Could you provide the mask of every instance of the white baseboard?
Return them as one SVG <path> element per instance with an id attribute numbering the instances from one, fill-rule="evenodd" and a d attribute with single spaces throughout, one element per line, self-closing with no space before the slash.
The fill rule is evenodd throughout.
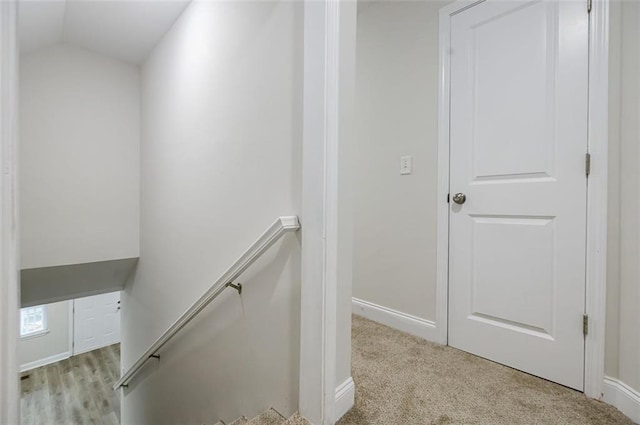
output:
<path id="1" fill-rule="evenodd" d="M 21 365 L 20 370 L 22 372 L 37 368 L 43 366 L 44 366 L 64 360 L 65 360 L 71 357 L 71 353 L 69 352 L 62 353 L 47 357 L 46 358 L 27 363 Z"/>
<path id="2" fill-rule="evenodd" d="M 410 334 L 433 342 L 438 342 L 438 334 L 435 322 L 414 316 L 356 298 L 352 298 L 352 311 L 353 313 L 374 321 Z"/>
<path id="3" fill-rule="evenodd" d="M 640 392 L 630 387 L 617 379 L 605 376 L 603 389 L 604 391 L 604 395 L 603 400 L 608 403 L 614 406 L 636 423 L 640 423 Z"/>
<path id="4" fill-rule="evenodd" d="M 355 400 L 355 385 L 352 377 L 350 377 L 336 388 L 335 395 L 335 404 L 336 416 L 335 420 L 336 422 L 341 418 L 354 406 Z"/>

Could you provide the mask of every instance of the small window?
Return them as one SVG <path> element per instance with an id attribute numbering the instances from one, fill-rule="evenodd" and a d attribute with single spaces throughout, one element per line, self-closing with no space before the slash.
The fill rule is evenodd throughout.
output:
<path id="1" fill-rule="evenodd" d="M 21 309 L 21 318 L 20 333 L 21 337 L 28 337 L 46 333 L 48 330 L 47 326 L 46 307 L 41 305 L 39 306 L 30 307 Z"/>

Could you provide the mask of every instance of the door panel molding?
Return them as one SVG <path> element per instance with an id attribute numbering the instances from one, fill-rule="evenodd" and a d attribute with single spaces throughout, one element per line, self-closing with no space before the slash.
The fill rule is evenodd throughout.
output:
<path id="1" fill-rule="evenodd" d="M 601 399 L 604 380 L 604 357 L 606 301 L 607 210 L 607 196 L 608 100 L 609 0 L 593 0 L 593 5 L 589 18 L 589 96 L 588 149 L 594 164 L 588 179 L 587 200 L 587 241 L 586 298 L 585 312 L 589 317 L 589 333 L 585 341 L 584 393 L 588 396 Z M 485 0 L 461 0 L 440 9 L 439 44 L 440 72 L 439 95 L 438 176 L 436 302 L 436 326 L 438 333 L 438 343 L 448 344 L 449 236 L 450 148 L 450 79 L 451 17 Z"/>

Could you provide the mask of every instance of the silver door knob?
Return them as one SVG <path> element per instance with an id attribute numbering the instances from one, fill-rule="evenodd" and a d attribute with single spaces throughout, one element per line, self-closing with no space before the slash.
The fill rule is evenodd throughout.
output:
<path id="1" fill-rule="evenodd" d="M 457 204 L 464 204 L 466 201 L 466 195 L 462 193 L 456 193 L 453 197 L 453 201 Z"/>

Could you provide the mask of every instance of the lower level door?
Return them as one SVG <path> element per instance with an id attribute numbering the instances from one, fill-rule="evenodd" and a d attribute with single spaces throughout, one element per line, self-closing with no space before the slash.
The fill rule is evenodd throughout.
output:
<path id="1" fill-rule="evenodd" d="M 120 292 L 110 293 L 76 299 L 73 301 L 74 305 L 74 347 L 73 352 L 74 355 L 100 348 L 120 342 Z"/>

